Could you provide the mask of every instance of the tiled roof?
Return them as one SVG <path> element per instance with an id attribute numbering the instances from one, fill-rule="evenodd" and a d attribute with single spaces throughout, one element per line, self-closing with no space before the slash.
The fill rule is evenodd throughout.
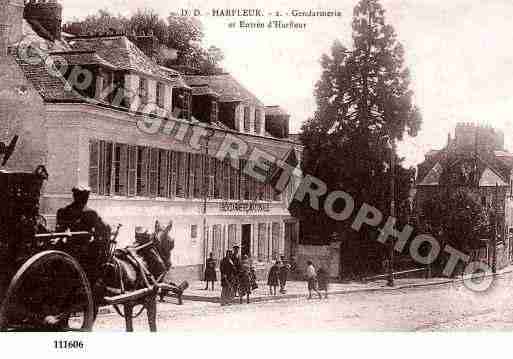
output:
<path id="1" fill-rule="evenodd" d="M 117 68 L 123 70 L 132 71 L 170 80 L 173 75 L 177 75 L 175 70 L 174 72 L 165 71 L 151 59 L 146 56 L 141 50 L 124 35 L 116 35 L 112 36 L 78 37 L 72 39 L 68 42 L 74 50 L 91 51 L 95 51 L 99 56 L 115 66 Z"/>
<path id="2" fill-rule="evenodd" d="M 43 61 L 37 64 L 32 64 L 22 59 L 17 55 L 15 55 L 15 59 L 28 80 L 32 83 L 34 87 L 40 94 L 45 101 L 77 101 L 81 102 L 85 99 L 70 88 L 72 87 L 62 78 L 49 73 L 48 69 L 44 65 Z"/>
<path id="3" fill-rule="evenodd" d="M 67 52 L 54 52 L 50 53 L 50 56 L 61 57 L 65 59 L 68 65 L 100 65 L 114 69 L 116 69 L 114 65 L 100 57 L 96 52 L 92 51 L 71 51 Z"/>
<path id="4" fill-rule="evenodd" d="M 191 87 L 204 85 L 209 87 L 214 91 L 219 94 L 219 102 L 229 102 L 246 101 L 259 106 L 263 106 L 262 102 L 253 94 L 249 91 L 232 76 L 229 74 L 222 74 L 220 75 L 199 76 L 193 75 L 184 75 L 184 79 Z"/>
<path id="5" fill-rule="evenodd" d="M 284 109 L 279 106 L 265 106 L 265 114 L 271 116 L 287 116 L 289 115 Z"/>

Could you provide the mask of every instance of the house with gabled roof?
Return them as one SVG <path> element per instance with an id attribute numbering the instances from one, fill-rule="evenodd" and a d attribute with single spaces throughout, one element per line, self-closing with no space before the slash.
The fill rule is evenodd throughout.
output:
<path id="1" fill-rule="evenodd" d="M 245 171 L 252 149 L 257 148 L 293 166 L 301 159 L 302 146 L 288 138 L 288 131 L 266 131 L 276 118 L 266 116 L 266 109 L 261 101 L 230 74 L 210 76 L 186 76 L 178 71 L 160 66 L 151 57 L 151 40 L 137 45 L 137 38 L 115 33 L 80 36 L 61 32 L 62 6 L 55 1 L 29 0 L 0 0 L 0 107 L 0 141 L 8 142 L 15 134 L 20 138 L 16 149 L 5 169 L 32 171 L 38 165 L 45 164 L 50 176 L 42 191 L 40 210 L 51 228 L 55 225 L 55 211 L 70 202 L 72 186 L 84 184 L 91 188 L 90 205 L 111 225 L 122 224 L 119 240 L 121 246 L 133 240 L 136 225 L 152 231 L 155 219 L 163 223 L 174 220 L 175 249 L 172 254 L 173 269 L 171 275 L 179 278 L 200 279 L 206 256 L 211 252 L 219 261 L 226 249 L 239 244 L 243 253 L 251 256 L 257 269 L 264 273 L 272 261 L 282 255 L 291 256 L 292 241 L 297 241 L 298 222 L 287 209 L 298 182 L 291 180 L 284 191 L 277 191 L 270 181 L 257 180 Z M 235 136 L 247 145 L 248 150 L 238 161 L 220 160 L 214 153 L 228 136 Z M 194 145 L 193 132 L 200 127 L 209 133 Z M 144 124 L 165 123 L 151 131 Z"/>
<path id="2" fill-rule="evenodd" d="M 512 187 L 513 175 L 513 154 L 504 149 L 504 134 L 500 131 L 489 127 L 466 123 L 460 123 L 456 126 L 454 139 L 449 134 L 447 144 L 442 150 L 430 150 L 425 156 L 425 160 L 418 166 L 416 186 L 416 211 L 420 223 L 423 217 L 422 208 L 424 202 L 436 194 L 459 189 L 463 189 L 482 205 L 484 209 L 497 211 L 498 215 L 496 246 L 494 251 L 492 238 L 482 238 L 482 248 L 476 249 L 475 256 L 491 265 L 493 252 L 497 252 L 497 268 L 504 267 L 513 261 L 513 199 Z"/>

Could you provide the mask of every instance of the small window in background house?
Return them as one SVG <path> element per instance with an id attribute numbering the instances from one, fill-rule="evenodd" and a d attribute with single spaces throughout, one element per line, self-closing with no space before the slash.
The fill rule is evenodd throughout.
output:
<path id="1" fill-rule="evenodd" d="M 250 132 L 250 109 L 247 105 L 246 107 L 244 107 L 243 127 L 244 132 Z"/>
<path id="2" fill-rule="evenodd" d="M 148 99 L 148 84 L 146 79 L 142 78 L 140 78 L 139 83 L 139 96 L 142 104 L 146 104 Z"/>
<path id="3" fill-rule="evenodd" d="M 196 239 L 198 234 L 197 231 L 197 227 L 199 226 L 195 225 L 191 225 L 191 237 L 192 239 Z"/>
<path id="4" fill-rule="evenodd" d="M 165 87 L 166 86 L 162 83 L 158 82 L 156 88 L 156 98 L 157 106 L 163 108 L 164 106 Z"/>

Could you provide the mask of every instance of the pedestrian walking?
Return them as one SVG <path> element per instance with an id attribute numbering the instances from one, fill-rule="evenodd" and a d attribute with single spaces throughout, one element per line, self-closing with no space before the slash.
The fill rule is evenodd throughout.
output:
<path id="1" fill-rule="evenodd" d="M 214 288 L 214 283 L 217 279 L 216 272 L 216 261 L 214 257 L 213 259 L 213 254 L 214 253 L 210 252 L 209 257 L 206 261 L 206 263 L 204 275 L 204 279 L 206 283 L 205 291 L 206 290 L 208 290 L 209 284 L 210 282 L 211 284 L 211 289 L 213 292 Z"/>
<path id="2" fill-rule="evenodd" d="M 309 294 L 308 299 L 312 299 L 312 291 L 315 291 L 319 297 L 319 299 L 322 299 L 322 295 L 320 293 L 317 288 L 317 275 L 314 265 L 313 267 L 313 262 L 309 260 L 308 262 L 307 260 L 306 276 L 308 287 Z"/>
<path id="3" fill-rule="evenodd" d="M 250 260 L 248 256 L 244 255 L 240 263 L 239 282 L 238 280 L 239 285 L 238 292 L 239 290 L 240 303 L 242 304 L 245 295 L 247 300 L 248 305 L 250 301 L 250 296 L 252 289 L 252 269 Z"/>
<path id="4" fill-rule="evenodd" d="M 272 295 L 276 296 L 277 294 L 277 287 L 279 284 L 280 265 L 280 261 L 276 261 L 270 269 L 268 275 L 268 279 L 267 283 L 269 287 L 269 294 Z"/>
<path id="5" fill-rule="evenodd" d="M 233 286 L 233 281 L 237 274 L 234 266 L 232 260 L 232 254 L 231 250 L 227 250 L 225 256 L 220 264 L 221 280 L 221 284 L 222 288 L 220 301 L 222 306 L 229 304 L 233 298 L 234 293 Z"/>
<path id="6" fill-rule="evenodd" d="M 286 260 L 284 256 L 281 256 L 281 264 L 279 272 L 279 277 L 280 291 L 281 295 L 286 293 L 286 284 L 291 267 L 287 260 Z"/>
<path id="7" fill-rule="evenodd" d="M 326 269 L 322 266 L 321 267 L 317 272 L 317 276 L 318 288 L 319 291 L 324 291 L 325 295 L 325 298 L 328 298 L 328 290 L 329 282 L 328 273 Z"/>

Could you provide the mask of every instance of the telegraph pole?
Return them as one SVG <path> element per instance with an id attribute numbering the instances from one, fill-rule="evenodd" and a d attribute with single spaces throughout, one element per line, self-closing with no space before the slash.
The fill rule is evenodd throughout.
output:
<path id="1" fill-rule="evenodd" d="M 394 139 L 391 136 L 390 141 L 391 141 L 390 164 L 390 194 L 391 198 L 390 203 L 390 216 L 394 218 L 396 217 L 395 204 L 395 151 L 396 147 Z M 387 285 L 393 287 L 394 285 L 394 242 L 391 238 L 389 247 L 389 251 L 388 280 Z"/>

